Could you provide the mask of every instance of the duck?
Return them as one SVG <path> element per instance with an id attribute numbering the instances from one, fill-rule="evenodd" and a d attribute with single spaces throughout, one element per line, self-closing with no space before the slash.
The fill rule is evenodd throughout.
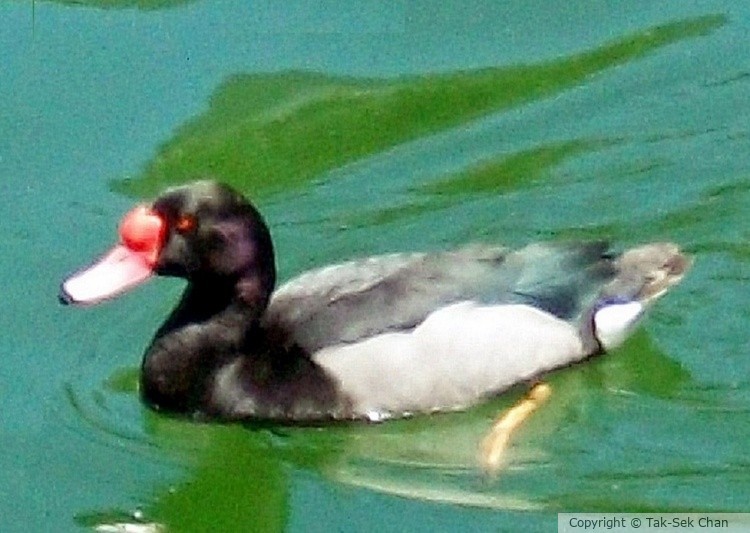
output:
<path id="1" fill-rule="evenodd" d="M 395 253 L 354 259 L 302 273 L 276 288 L 275 254 L 270 230 L 257 208 L 236 188 L 208 179 L 168 189 L 150 203 L 136 206 L 119 223 L 119 242 L 99 259 L 63 279 L 58 297 L 62 303 L 88 307 L 111 299 L 157 275 L 184 278 L 187 282 L 183 294 L 146 348 L 141 364 L 139 390 L 144 403 L 156 411 L 202 420 L 313 424 L 358 420 L 375 422 L 430 413 L 465 410 L 519 385 L 532 383 L 552 371 L 575 364 L 616 349 L 638 325 L 651 304 L 682 279 L 693 261 L 672 242 L 653 242 L 614 253 L 604 241 L 540 242 L 513 249 L 493 244 L 469 244 L 451 250 Z"/>

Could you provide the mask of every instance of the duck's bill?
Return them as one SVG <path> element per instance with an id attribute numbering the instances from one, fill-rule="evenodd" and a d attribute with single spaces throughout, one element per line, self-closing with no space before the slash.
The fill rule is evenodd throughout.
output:
<path id="1" fill-rule="evenodd" d="M 62 283 L 59 298 L 62 303 L 67 304 L 92 305 L 114 297 L 143 282 L 153 275 L 153 268 L 149 259 L 142 254 L 123 245 L 118 245 L 92 265 L 72 275 Z"/>

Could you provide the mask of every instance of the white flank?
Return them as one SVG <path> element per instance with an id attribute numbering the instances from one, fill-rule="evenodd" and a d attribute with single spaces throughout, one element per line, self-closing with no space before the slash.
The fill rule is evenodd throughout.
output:
<path id="1" fill-rule="evenodd" d="M 352 399 L 356 414 L 370 419 L 391 416 L 403 416 L 407 413 L 455 410 L 474 404 L 517 383 L 531 379 L 543 372 L 580 360 L 585 355 L 576 328 L 569 324 L 537 309 L 523 305 L 487 306 L 462 301 L 436 311 L 412 332 L 387 333 L 356 343 L 325 348 L 314 355 L 314 360 L 339 381 L 342 391 Z"/>

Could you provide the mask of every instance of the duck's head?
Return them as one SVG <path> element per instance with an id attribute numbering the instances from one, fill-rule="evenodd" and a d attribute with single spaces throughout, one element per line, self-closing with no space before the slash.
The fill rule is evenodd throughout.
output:
<path id="1" fill-rule="evenodd" d="M 239 298 L 264 306 L 274 286 L 275 272 L 273 247 L 269 231 L 260 214 L 250 202 L 231 187 L 211 181 L 201 181 L 168 190 L 149 205 L 139 205 L 124 216 L 119 227 L 119 243 L 92 265 L 68 277 L 61 286 L 60 299 L 63 303 L 94 304 L 117 295 L 143 282 L 153 275 L 175 276 L 185 278 L 192 284 L 216 290 L 231 288 Z"/>

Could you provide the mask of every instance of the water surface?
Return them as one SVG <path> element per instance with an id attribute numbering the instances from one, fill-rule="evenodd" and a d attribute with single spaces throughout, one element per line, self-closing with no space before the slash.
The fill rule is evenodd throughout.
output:
<path id="1" fill-rule="evenodd" d="M 749 253 L 746 208 L 750 202 L 748 119 L 750 9 L 742 2 L 544 2 L 475 2 L 469 7 L 436 2 L 261 2 L 221 1 L 65 2 L 17 0 L 0 4 L 0 41 L 4 54 L 0 93 L 1 270 L 5 280 L 2 313 L 2 474 L 4 531 L 73 531 L 119 522 L 165 523 L 169 530 L 382 530 L 399 523 L 411 531 L 551 529 L 559 511 L 747 511 L 750 489 L 746 444 L 750 437 L 750 363 L 745 327 Z M 265 429 L 191 424 L 150 413 L 139 402 L 135 386 L 141 352 L 182 288 L 179 282 L 161 279 L 108 305 L 81 310 L 59 308 L 55 299 L 60 278 L 105 249 L 124 210 L 164 185 L 208 173 L 236 184 L 256 199 L 275 236 L 282 280 L 312 266 L 393 250 L 445 248 L 475 239 L 517 245 L 542 238 L 607 237 L 624 246 L 655 239 L 677 240 L 697 257 L 691 276 L 655 308 L 648 321 L 625 346 L 608 356 L 551 376 L 554 397 L 517 436 L 508 469 L 495 479 L 483 476 L 475 466 L 476 445 L 494 416 L 524 392 L 520 389 L 470 412 L 366 426 L 313 429 Z"/>

